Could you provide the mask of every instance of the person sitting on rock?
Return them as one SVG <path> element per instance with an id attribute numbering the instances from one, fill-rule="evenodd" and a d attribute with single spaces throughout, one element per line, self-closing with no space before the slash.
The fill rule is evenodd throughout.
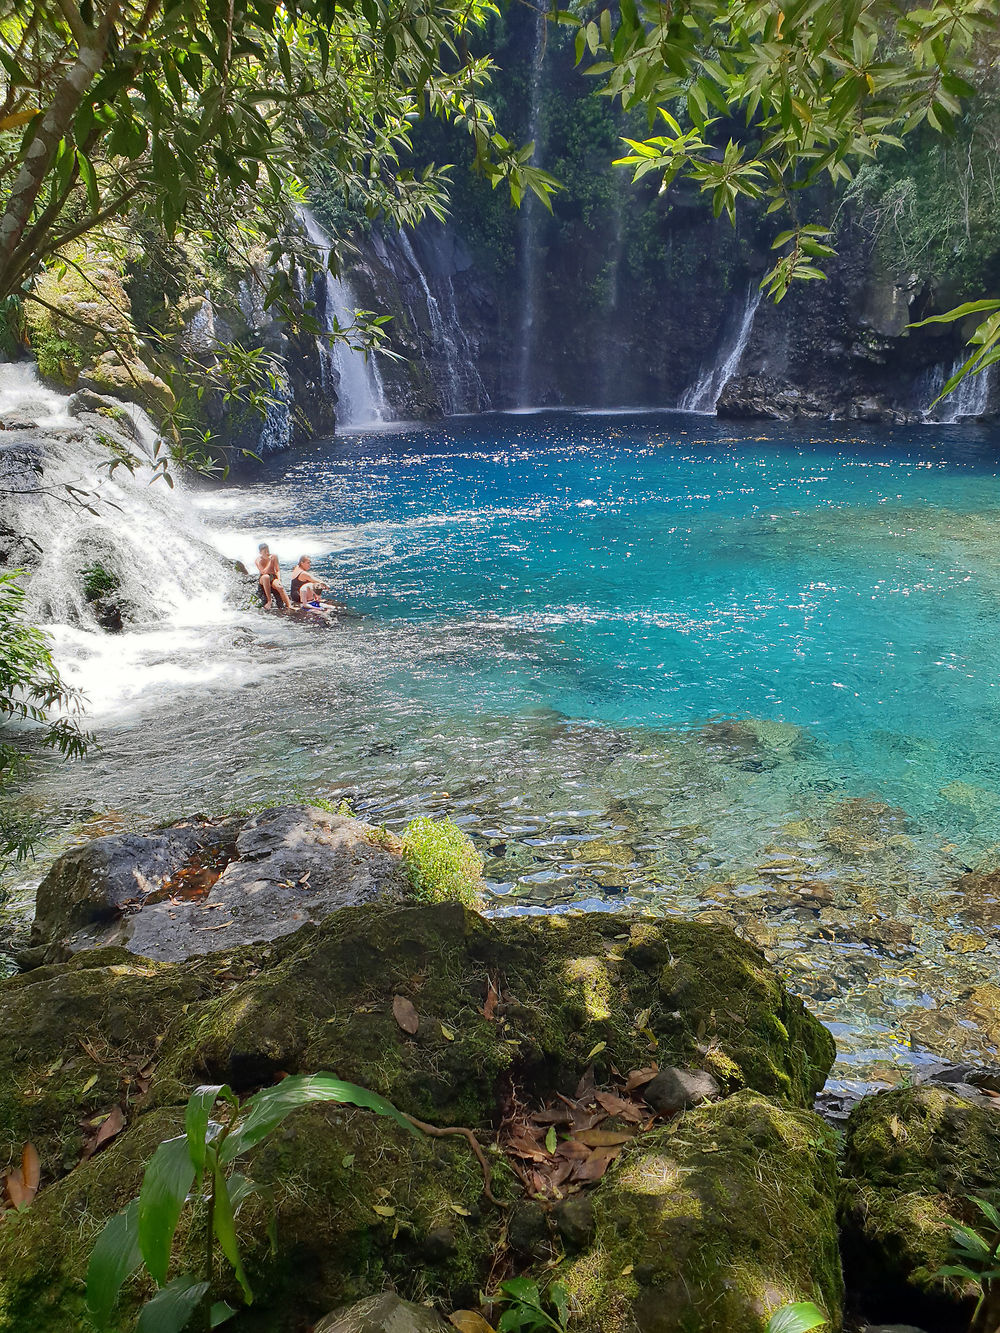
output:
<path id="1" fill-rule="evenodd" d="M 273 604 L 273 595 L 277 595 L 280 602 L 287 608 L 291 608 L 291 601 L 281 582 L 280 567 L 277 556 L 270 553 L 268 544 L 262 542 L 259 546 L 259 554 L 255 562 L 259 573 L 259 585 L 264 595 L 264 607 L 269 610 Z"/>
<path id="2" fill-rule="evenodd" d="M 294 602 L 303 606 L 320 607 L 319 592 L 330 587 L 327 582 L 319 578 L 311 572 L 311 558 L 303 555 L 293 570 L 291 578 L 291 595 Z"/>

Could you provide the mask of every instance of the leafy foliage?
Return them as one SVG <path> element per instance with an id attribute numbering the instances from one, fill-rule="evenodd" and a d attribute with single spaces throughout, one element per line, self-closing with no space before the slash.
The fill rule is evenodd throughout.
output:
<path id="1" fill-rule="evenodd" d="M 27 762 L 24 746 L 15 740 L 13 728 L 28 723 L 25 734 L 42 746 L 56 750 L 64 756 L 79 757 L 85 752 L 89 737 L 79 726 L 80 695 L 64 682 L 52 658 L 48 639 L 43 631 L 25 622 L 24 570 L 0 571 L 0 716 L 5 734 L 0 737 L 0 795 L 23 773 Z M 0 811 L 0 855 L 24 859 L 34 844 L 38 831 L 35 822 L 14 812 L 6 803 Z"/>
<path id="2" fill-rule="evenodd" d="M 295 1109 L 314 1103 L 349 1103 L 393 1119 L 415 1137 L 420 1133 L 395 1107 L 373 1092 L 322 1073 L 309 1076 L 292 1076 L 255 1094 L 243 1105 L 227 1085 L 208 1085 L 197 1088 L 189 1099 L 185 1117 L 185 1135 L 160 1143 L 146 1169 L 139 1196 L 107 1223 L 92 1252 L 87 1275 L 87 1307 L 97 1329 L 113 1328 L 114 1312 L 122 1286 L 142 1266 L 156 1281 L 158 1291 L 143 1308 L 138 1325 L 139 1333 L 180 1333 L 198 1313 L 202 1328 L 213 1329 L 236 1313 L 228 1304 L 211 1300 L 216 1245 L 235 1276 L 247 1306 L 253 1302 L 253 1293 L 242 1264 L 234 1219 L 241 1203 L 255 1191 L 252 1181 L 230 1169 L 235 1161 L 274 1132 Z M 199 1198 L 208 1204 L 208 1240 L 204 1274 L 181 1273 L 168 1280 L 174 1237 L 184 1208 Z M 224 1120 L 212 1119 L 220 1105 Z"/>
<path id="3" fill-rule="evenodd" d="M 938 1276 L 951 1276 L 967 1280 L 980 1287 L 980 1294 L 970 1327 L 979 1333 L 981 1316 L 987 1316 L 985 1326 L 992 1330 L 1000 1316 L 1000 1211 L 989 1200 L 973 1197 L 969 1201 L 975 1205 L 983 1217 L 985 1234 L 966 1224 L 957 1224 L 952 1231 L 952 1243 L 951 1262 L 938 1269 Z"/>
<path id="4" fill-rule="evenodd" d="M 766 1333 L 808 1333 L 828 1323 L 826 1315 L 812 1302 L 800 1302 L 783 1305 L 770 1316 Z"/>
<path id="5" fill-rule="evenodd" d="M 417 898 L 430 902 L 454 900 L 471 907 L 478 905 L 478 889 L 482 881 L 483 860 L 467 835 L 450 820 L 436 821 L 426 817 L 414 819 L 405 829 L 402 839 L 402 856 Z"/>
<path id="6" fill-rule="evenodd" d="M 871 159 L 925 123 L 937 131 L 951 131 L 973 86 L 978 44 L 997 30 L 993 0 L 940 0 L 923 8 L 901 7 L 887 0 L 798 0 L 780 7 L 767 0 L 694 0 L 667 6 L 624 0 L 617 23 L 610 10 L 582 25 L 577 37 L 577 60 L 591 57 L 590 73 L 603 78 L 603 91 L 628 109 L 642 106 L 662 119 L 667 129 L 645 140 L 626 140 L 632 152 L 619 161 L 633 168 L 635 179 L 654 171 L 665 187 L 681 175 L 711 196 L 714 213 L 734 219 L 739 199 L 763 202 L 768 212 L 785 212 L 793 224 L 776 245 L 782 252 L 762 285 L 779 301 L 795 278 L 823 278 L 822 262 L 833 254 L 821 231 L 801 221 L 800 192 L 824 178 L 833 183 L 850 181 L 857 162 Z"/>
<path id="7" fill-rule="evenodd" d="M 500 1289 L 502 1296 L 508 1307 L 501 1316 L 498 1325 L 498 1333 L 513 1333 L 517 1330 L 526 1330 L 530 1333 L 555 1329 L 555 1333 L 565 1333 L 569 1319 L 569 1298 L 565 1287 L 558 1283 L 552 1283 L 542 1294 L 537 1283 L 528 1278 L 518 1277 L 503 1282 Z"/>

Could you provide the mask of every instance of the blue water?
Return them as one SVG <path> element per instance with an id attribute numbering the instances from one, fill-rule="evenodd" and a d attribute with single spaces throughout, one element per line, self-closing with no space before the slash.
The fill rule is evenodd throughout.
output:
<path id="1" fill-rule="evenodd" d="M 100 749 L 36 782 L 36 801 L 85 834 L 302 793 L 349 799 L 364 817 L 397 828 L 417 814 L 449 815 L 477 840 L 497 912 L 635 908 L 725 921 L 757 941 L 838 1037 L 841 1074 L 890 1081 L 916 1062 L 995 1056 L 1000 1042 L 1000 902 L 967 874 L 1000 866 L 1000 635 L 1000 433 L 970 428 L 738 427 L 689 415 L 551 413 L 470 418 L 337 438 L 270 460 L 258 476 L 197 497 L 222 549 L 248 563 L 266 539 L 287 567 L 305 550 L 354 612 L 330 631 L 248 612 L 219 626 L 115 642 L 123 666 L 92 656 L 88 675 Z"/>
<path id="2" fill-rule="evenodd" d="M 851 437 L 830 428 L 803 440 L 801 429 L 773 428 L 751 440 L 735 437 L 728 425 L 684 416 L 624 419 L 552 414 L 469 419 L 411 433 L 340 440 L 295 461 L 271 464 L 271 476 L 298 496 L 294 526 L 358 525 L 350 548 L 317 565 L 357 607 L 379 620 L 432 627 L 452 637 L 452 652 L 403 667 L 393 684 L 443 709 L 506 714 L 544 707 L 587 722 L 658 728 L 692 727 L 716 717 L 777 719 L 803 728 L 824 746 L 845 777 L 915 815 L 933 812 L 949 782 L 1000 787 L 1000 760 L 992 740 L 1000 708 L 1000 555 L 998 437 L 938 427 Z"/>

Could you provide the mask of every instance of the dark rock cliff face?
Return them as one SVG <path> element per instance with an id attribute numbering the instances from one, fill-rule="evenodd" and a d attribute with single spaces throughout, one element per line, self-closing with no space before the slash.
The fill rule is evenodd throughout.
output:
<path id="1" fill-rule="evenodd" d="M 661 195 L 651 177 L 633 187 L 628 171 L 610 165 L 622 150 L 621 136 L 647 133 L 645 123 L 630 123 L 575 67 L 567 31 L 537 24 L 533 10 L 511 10 L 497 26 L 490 43 L 501 70 L 492 95 L 506 132 L 535 146 L 534 160 L 561 180 L 551 214 L 531 198 L 515 213 L 502 194 L 456 167 L 450 223 L 426 223 L 409 235 L 368 231 L 351 279 L 362 305 L 394 314 L 389 340 L 400 361 L 379 358 L 391 413 L 400 418 L 483 410 L 547 406 L 692 408 L 738 418 L 764 417 L 920 421 L 957 363 L 970 328 L 939 325 L 916 331 L 907 325 L 989 290 L 991 258 L 984 237 L 962 230 L 965 259 L 953 266 L 946 228 L 923 250 L 902 240 L 886 247 L 886 232 L 870 225 L 871 199 L 806 201 L 818 220 L 839 215 L 828 282 L 800 282 L 777 307 L 765 299 L 750 309 L 761 277 L 772 264 L 776 220 L 745 207 L 735 228 L 713 217 L 707 199 L 682 181 Z M 908 173 L 947 195 L 954 164 L 928 141 L 885 168 L 884 192 Z M 971 381 L 932 413 L 938 421 L 990 415 L 1000 409 L 1000 382 Z M 418 151 L 426 160 L 463 160 L 463 143 L 430 126 L 418 129 Z M 894 227 L 929 227 L 917 204 Z"/>

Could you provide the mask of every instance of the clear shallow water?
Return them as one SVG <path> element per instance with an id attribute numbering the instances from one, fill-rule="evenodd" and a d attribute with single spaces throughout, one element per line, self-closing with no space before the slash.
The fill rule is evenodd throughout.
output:
<path id="1" fill-rule="evenodd" d="M 726 919 L 759 940 L 839 1037 L 843 1072 L 887 1077 L 915 1060 L 992 1054 L 1000 1034 L 996 907 L 986 886 L 959 877 L 1000 864 L 1000 760 L 996 755 L 1000 669 L 1000 436 L 943 426 L 892 432 L 772 427 L 738 435 L 731 424 L 690 416 L 556 414 L 454 419 L 444 424 L 336 439 L 273 461 L 253 482 L 189 497 L 221 550 L 250 564 L 258 540 L 269 539 L 286 566 L 305 551 L 359 615 L 326 632 L 198 600 L 183 622 L 108 642 L 63 632 L 60 646 L 87 690 L 102 749 L 84 763 L 43 775 L 32 794 L 42 808 L 97 812 L 86 832 L 306 791 L 349 796 L 364 815 L 396 824 L 418 813 L 451 813 L 479 840 L 500 911 L 641 904 Z"/>

